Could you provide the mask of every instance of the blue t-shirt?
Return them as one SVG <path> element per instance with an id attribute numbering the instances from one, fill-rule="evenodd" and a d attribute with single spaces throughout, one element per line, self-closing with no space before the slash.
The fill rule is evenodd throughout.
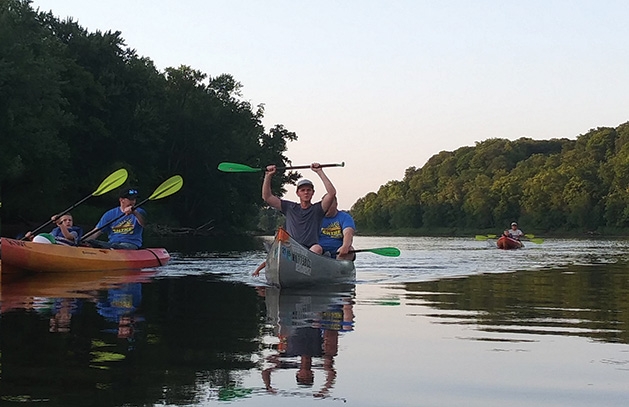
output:
<path id="1" fill-rule="evenodd" d="M 300 204 L 292 201 L 281 200 L 281 211 L 286 217 L 286 230 L 293 239 L 308 248 L 318 243 L 319 229 L 321 222 L 325 215 L 325 211 L 322 208 L 321 202 L 317 202 L 306 209 L 303 209 Z"/>
<path id="2" fill-rule="evenodd" d="M 96 228 L 101 228 L 105 225 L 121 216 L 123 216 L 111 224 L 103 228 L 102 232 L 108 236 L 109 243 L 129 243 L 134 244 L 139 247 L 142 247 L 142 241 L 143 228 L 134 214 L 124 215 L 124 213 L 118 206 L 104 213 L 97 225 Z M 146 217 L 146 212 L 141 208 L 135 209 L 144 217 Z"/>
<path id="3" fill-rule="evenodd" d="M 324 217 L 321 223 L 319 238 L 319 243 L 323 248 L 325 252 L 330 252 L 333 256 L 343 244 L 343 230 L 349 227 L 355 230 L 355 224 L 353 218 L 347 212 L 339 211 L 334 217 Z"/>
<path id="4" fill-rule="evenodd" d="M 73 237 L 73 239 L 66 239 L 60 227 L 54 228 L 51 233 L 55 238 L 58 243 L 70 245 L 76 245 L 81 238 L 83 233 L 82 228 L 77 226 L 73 226 L 67 229 Z"/>

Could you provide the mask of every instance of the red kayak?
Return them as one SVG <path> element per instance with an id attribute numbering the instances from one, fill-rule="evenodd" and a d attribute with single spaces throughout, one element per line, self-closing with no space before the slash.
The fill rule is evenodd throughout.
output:
<path id="1" fill-rule="evenodd" d="M 521 241 L 502 235 L 497 241 L 497 246 L 499 249 L 503 249 L 507 250 L 512 249 L 518 249 L 524 247 L 523 243 Z"/>
<path id="2" fill-rule="evenodd" d="M 150 268 L 165 265 L 171 259 L 169 254 L 164 248 L 151 248 L 135 250 L 116 250 L 48 244 L 11 239 L 2 237 L 0 241 L 2 264 L 2 275 L 10 271 L 26 270 L 41 272 L 64 272 L 117 270 Z"/>

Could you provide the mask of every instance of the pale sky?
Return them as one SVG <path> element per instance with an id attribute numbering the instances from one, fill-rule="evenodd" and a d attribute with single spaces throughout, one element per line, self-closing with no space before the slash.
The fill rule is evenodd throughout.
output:
<path id="1" fill-rule="evenodd" d="M 339 207 L 348 210 L 355 201 L 389 181 L 402 179 L 407 167 L 422 167 L 431 156 L 491 138 L 573 139 L 595 127 L 615 127 L 629 120 L 629 1 L 544 0 L 540 1 L 480 0 L 315 0 L 174 0 L 35 0 L 32 6 L 62 18 L 70 16 L 88 31 L 121 31 L 126 45 L 154 61 L 158 69 L 188 65 L 213 77 L 227 72 L 243 85 L 243 97 L 254 105 L 265 104 L 265 129 L 279 123 L 298 134 L 298 141 L 290 143 L 287 155 L 294 165 L 345 162 L 345 167 L 325 170 L 338 190 Z M 319 199 L 324 187 L 313 172 L 306 170 L 302 174 L 314 181 Z M 297 199 L 290 187 L 287 199 Z"/>

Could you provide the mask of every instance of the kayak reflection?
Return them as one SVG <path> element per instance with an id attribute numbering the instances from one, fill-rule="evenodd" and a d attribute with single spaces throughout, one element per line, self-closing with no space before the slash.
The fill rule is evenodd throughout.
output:
<path id="1" fill-rule="evenodd" d="M 0 309 L 2 313 L 20 310 L 33 311 L 42 316 L 49 318 L 49 333 L 63 333 L 71 331 L 72 317 L 80 313 L 85 304 L 95 304 L 100 315 L 109 323 L 114 323 L 117 328 L 113 328 L 119 338 L 133 339 L 135 321 L 143 319 L 136 315 L 136 310 L 141 301 L 141 283 L 148 281 L 155 272 L 145 271 L 124 270 L 122 271 L 66 273 L 48 274 L 37 274 L 26 275 L 1 286 L 2 293 Z"/>
<path id="2" fill-rule="evenodd" d="M 334 385 L 337 373 L 334 364 L 334 358 L 338 353 L 338 342 L 341 335 L 354 329 L 354 320 L 353 307 L 355 296 L 354 284 L 321 288 L 299 289 L 281 289 L 274 287 L 265 287 L 261 293 L 265 298 L 267 314 L 267 322 L 270 326 L 275 339 L 268 352 L 265 365 L 262 371 L 262 378 L 267 392 L 278 393 L 279 389 L 273 386 L 271 378 L 273 372 L 279 369 L 295 369 L 295 380 L 300 389 L 317 387 L 312 396 L 322 398 L 328 397 Z M 315 369 L 322 372 L 321 384 L 315 385 Z"/>

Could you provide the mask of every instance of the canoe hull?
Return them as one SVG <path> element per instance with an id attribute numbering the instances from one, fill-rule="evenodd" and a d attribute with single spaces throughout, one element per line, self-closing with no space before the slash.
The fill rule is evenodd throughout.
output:
<path id="1" fill-rule="evenodd" d="M 285 230 L 280 228 L 276 236 L 267 256 L 265 274 L 268 285 L 285 288 L 313 285 L 353 283 L 357 277 L 353 261 L 345 260 L 338 260 L 325 256 L 316 254 L 295 241 Z"/>
<path id="2" fill-rule="evenodd" d="M 37 243 L 6 238 L 1 238 L 2 273 L 25 270 L 40 272 L 60 272 L 101 271 L 150 268 L 165 265 L 171 259 L 169 254 L 164 248 L 157 248 L 133 250 L 116 250 Z"/>
<path id="3" fill-rule="evenodd" d="M 497 247 L 500 249 L 509 250 L 522 248 L 523 246 L 522 242 L 519 241 L 515 239 L 513 239 L 507 236 L 501 236 L 497 241 Z"/>

